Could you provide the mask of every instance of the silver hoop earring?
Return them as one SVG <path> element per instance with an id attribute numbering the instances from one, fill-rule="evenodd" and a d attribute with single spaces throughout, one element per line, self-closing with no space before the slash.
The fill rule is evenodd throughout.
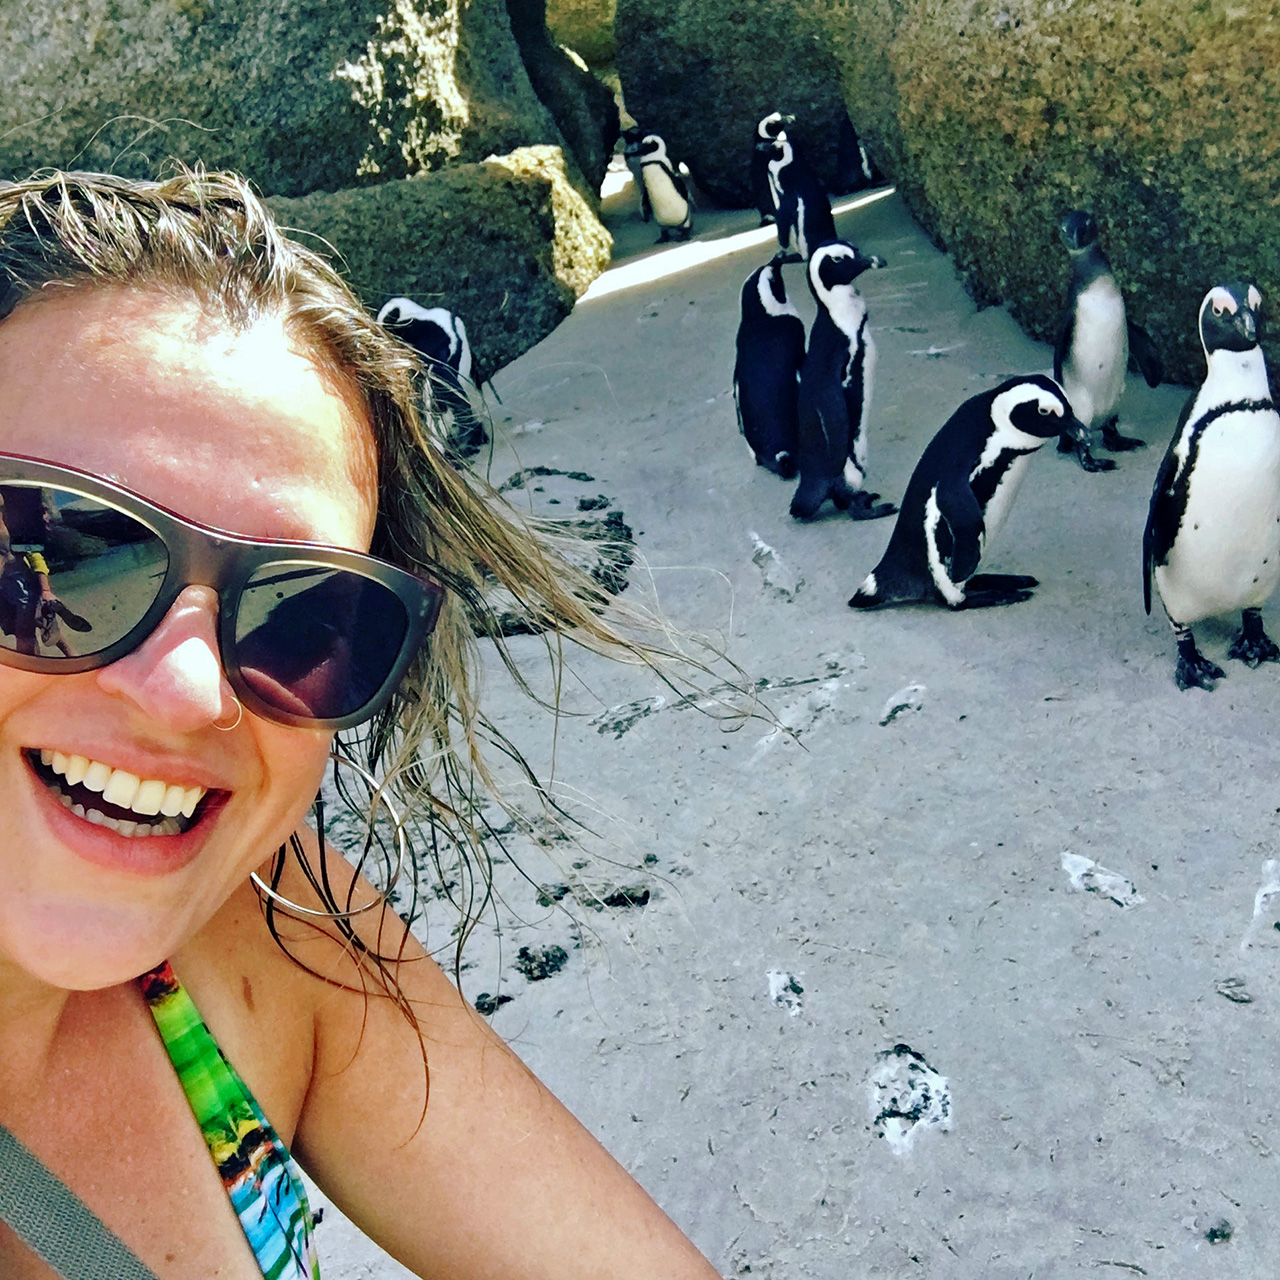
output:
<path id="1" fill-rule="evenodd" d="M 372 846 L 379 842 L 375 832 L 377 806 L 384 807 L 393 827 L 396 852 L 395 866 L 384 889 L 376 892 L 369 902 L 342 910 L 332 911 L 303 906 L 286 898 L 254 872 L 250 874 L 251 881 L 260 894 L 289 911 L 306 917 L 331 920 L 346 919 L 386 904 L 402 873 L 409 856 L 409 848 L 403 818 L 384 793 L 382 784 L 370 773 L 357 763 L 340 753 L 331 751 L 329 758 L 334 765 L 335 785 L 339 765 L 353 770 L 370 791 L 371 805 L 359 859 L 353 869 L 357 873 L 361 870 Z M 321 857 L 324 851 L 325 837 L 323 814 L 324 804 L 322 796 L 317 796 L 316 807 L 320 815 L 318 822 Z"/>
<path id="2" fill-rule="evenodd" d="M 221 724 L 216 721 L 213 722 L 212 727 L 223 732 L 229 732 L 235 729 L 240 723 L 243 717 L 244 709 L 242 703 L 232 694 L 232 699 L 236 706 L 235 719 L 229 724 Z"/>

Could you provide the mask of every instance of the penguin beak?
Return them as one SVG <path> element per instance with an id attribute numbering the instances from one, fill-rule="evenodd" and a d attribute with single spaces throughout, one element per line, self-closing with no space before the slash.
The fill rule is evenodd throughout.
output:
<path id="1" fill-rule="evenodd" d="M 1252 345 L 1257 342 L 1257 322 L 1254 313 L 1246 308 L 1241 308 L 1236 317 L 1236 327 L 1245 339 Z"/>
<path id="2" fill-rule="evenodd" d="M 1087 429 L 1084 423 L 1077 418 L 1073 413 L 1068 412 L 1066 416 L 1060 420 L 1055 432 L 1057 435 L 1068 434 L 1077 439 L 1084 438 Z"/>
<path id="3" fill-rule="evenodd" d="M 869 268 L 874 269 L 884 268 L 887 264 L 885 260 L 877 255 L 869 255 L 865 260 Z"/>

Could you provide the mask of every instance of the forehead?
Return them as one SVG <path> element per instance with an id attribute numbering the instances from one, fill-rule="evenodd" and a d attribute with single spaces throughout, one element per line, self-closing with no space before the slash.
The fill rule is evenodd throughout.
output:
<path id="1" fill-rule="evenodd" d="M 301 538 L 363 548 L 371 535 L 376 501 L 376 460 L 371 430 L 358 399 L 287 331 L 280 317 L 264 316 L 243 332 L 208 316 L 196 301 L 152 290 L 70 289 L 25 303 L 0 325 L 0 450 L 26 454 L 100 474 L 197 520 L 252 536 Z"/>

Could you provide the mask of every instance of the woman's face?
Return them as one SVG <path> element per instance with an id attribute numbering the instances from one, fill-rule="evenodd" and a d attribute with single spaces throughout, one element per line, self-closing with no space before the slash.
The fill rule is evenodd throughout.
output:
<path id="1" fill-rule="evenodd" d="M 247 712 L 231 732 L 214 728 L 235 719 L 235 704 L 219 663 L 215 598 L 209 588 L 190 587 L 143 645 L 106 669 L 52 677 L 0 667 L 0 977 L 15 969 L 68 989 L 94 989 L 126 980 L 158 963 L 194 934 L 303 819 L 323 771 L 331 738 L 327 732 L 278 726 Z M 247 536 L 303 539 L 362 551 L 370 545 L 376 506 L 376 460 L 371 431 L 360 407 L 269 317 L 240 334 L 205 316 L 197 304 L 151 291 L 69 289 L 25 303 L 0 325 L 0 452 L 18 453 L 96 473 L 194 520 Z M 207 789 L 189 831 L 141 837 L 90 821 L 65 808 L 31 760 L 43 750 L 75 756 L 170 786 Z"/>

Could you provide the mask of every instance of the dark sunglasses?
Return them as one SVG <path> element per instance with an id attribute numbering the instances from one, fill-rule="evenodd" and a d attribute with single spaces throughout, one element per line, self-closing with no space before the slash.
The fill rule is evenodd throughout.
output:
<path id="1" fill-rule="evenodd" d="M 42 673 L 74 673 L 104 667 L 135 649 L 153 632 L 186 585 L 206 585 L 218 592 L 218 635 L 225 676 L 244 705 L 266 719 L 289 725 L 343 730 L 368 719 L 387 703 L 437 619 L 444 593 L 441 585 L 369 555 L 307 542 L 250 539 L 197 524 L 108 481 L 75 470 L 19 456 L 0 454 L 0 664 Z"/>

